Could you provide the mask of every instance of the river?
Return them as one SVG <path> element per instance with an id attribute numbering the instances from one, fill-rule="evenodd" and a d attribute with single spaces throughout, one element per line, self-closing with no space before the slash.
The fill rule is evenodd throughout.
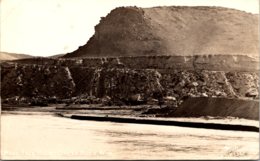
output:
<path id="1" fill-rule="evenodd" d="M 1 116 L 1 159 L 259 159 L 259 133 L 253 132 L 227 131 L 168 126 L 131 124 L 106 122 L 86 121 L 74 120 L 67 118 L 58 117 L 51 115 L 41 115 L 5 114 Z"/>

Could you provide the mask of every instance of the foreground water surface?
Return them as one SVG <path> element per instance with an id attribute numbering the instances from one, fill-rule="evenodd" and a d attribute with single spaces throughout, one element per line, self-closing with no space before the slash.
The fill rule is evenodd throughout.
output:
<path id="1" fill-rule="evenodd" d="M 89 121 L 82 121 L 48 115 L 28 115 L 18 114 L 14 115 L 8 114 L 1 115 L 1 159 L 259 159 L 259 133 L 253 132 L 227 131 L 190 128 L 170 126 L 148 125 Z"/>

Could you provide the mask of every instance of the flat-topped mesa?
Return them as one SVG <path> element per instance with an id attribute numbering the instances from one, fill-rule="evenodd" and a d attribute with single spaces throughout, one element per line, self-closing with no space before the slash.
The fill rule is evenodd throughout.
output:
<path id="1" fill-rule="evenodd" d="M 64 56 L 65 58 L 80 57 L 88 57 L 95 56 L 99 57 L 122 56 L 160 55 L 190 56 L 197 55 L 206 55 L 209 53 L 213 55 L 258 55 L 259 44 L 258 31 L 258 15 L 252 14 L 237 10 L 219 7 L 204 7 L 200 6 L 196 7 L 180 7 L 173 6 L 169 7 L 157 7 L 149 8 L 123 7 L 117 8 L 111 11 L 106 17 L 101 19 L 100 23 L 95 28 L 95 33 L 86 44 L 82 46 L 77 50 Z"/>

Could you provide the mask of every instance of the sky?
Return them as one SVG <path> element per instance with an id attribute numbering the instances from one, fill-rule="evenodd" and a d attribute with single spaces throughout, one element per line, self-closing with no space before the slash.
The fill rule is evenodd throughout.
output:
<path id="1" fill-rule="evenodd" d="M 28 54 L 36 56 L 47 56 L 71 52 L 75 50 L 80 46 L 84 45 L 94 33 L 94 26 L 98 24 L 100 20 L 100 17 L 105 17 L 110 11 L 116 7 L 123 6 L 151 7 L 156 6 L 171 6 L 175 5 L 180 6 L 219 6 L 237 9 L 253 13 L 259 13 L 259 0 L 0 0 L 0 51 L 18 53 Z"/>

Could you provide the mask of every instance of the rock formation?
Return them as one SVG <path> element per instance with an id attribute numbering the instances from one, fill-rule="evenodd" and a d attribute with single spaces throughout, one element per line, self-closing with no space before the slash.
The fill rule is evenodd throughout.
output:
<path id="1" fill-rule="evenodd" d="M 249 98 L 251 99 L 258 98 L 259 78 L 256 70 L 247 71 L 229 70 L 213 70 L 182 68 L 174 68 L 175 66 L 167 68 L 151 68 L 142 64 L 134 66 L 127 61 L 134 62 L 130 59 L 122 61 L 118 58 L 111 58 L 107 60 L 102 58 L 98 59 L 86 59 L 68 60 L 46 59 L 38 58 L 41 60 L 28 59 L 5 63 L 1 65 L 2 70 L 1 75 L 2 87 L 1 94 L 2 98 L 15 97 L 15 96 L 24 97 L 45 96 L 43 97 L 68 98 L 75 97 L 86 98 L 90 96 L 97 98 L 102 98 L 108 96 L 113 99 L 128 102 L 134 95 L 139 95 L 141 100 L 147 101 L 148 99 L 156 98 L 155 94 L 159 92 L 165 97 L 174 97 L 178 104 L 187 97 L 213 97 L 236 98 Z M 139 60 L 135 56 L 133 60 Z M 42 62 L 37 64 L 34 62 Z"/>
<path id="2" fill-rule="evenodd" d="M 233 9 L 218 7 L 191 7 L 174 6 L 170 7 L 157 7 L 149 8 L 123 7 L 117 8 L 111 11 L 107 16 L 102 18 L 100 22 L 95 28 L 95 33 L 86 44 L 82 46 L 77 50 L 64 56 L 67 58 L 76 57 L 85 57 L 130 56 L 155 55 L 191 56 L 196 55 L 249 55 L 254 56 L 258 55 L 259 44 L 258 33 L 258 15 L 256 15 Z"/>
<path id="3" fill-rule="evenodd" d="M 174 106 L 180 106 L 187 98 L 222 98 L 217 100 L 233 101 L 238 100 L 255 100 L 259 98 L 258 90 L 259 86 L 258 33 L 258 16 L 240 11 L 231 9 L 215 7 L 160 7 L 150 8 L 122 7 L 114 10 L 96 26 L 95 35 L 89 40 L 87 44 L 61 58 L 42 58 L 24 59 L 6 62 L 1 64 L 1 97 L 5 100 L 11 99 L 19 100 L 40 96 L 46 99 L 52 98 L 63 99 L 77 99 L 84 103 L 108 101 L 119 104 L 125 104 L 135 101 L 141 101 L 148 104 L 155 100 L 159 102 L 163 98 Z M 200 99 L 204 102 L 211 99 Z M 206 105 L 211 106 L 212 102 Z"/>

